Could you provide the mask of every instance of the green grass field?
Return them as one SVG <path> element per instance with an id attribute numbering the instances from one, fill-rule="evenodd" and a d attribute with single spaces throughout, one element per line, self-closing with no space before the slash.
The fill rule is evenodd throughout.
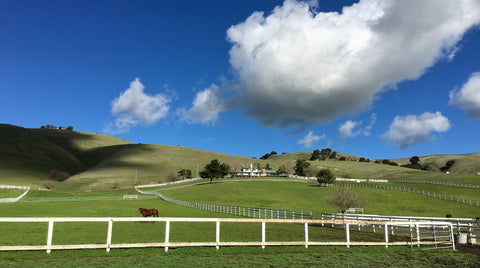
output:
<path id="1" fill-rule="evenodd" d="M 213 159 L 218 159 L 236 169 L 252 164 L 269 165 L 275 170 L 282 165 L 290 165 L 297 159 L 309 159 L 311 152 L 301 152 L 278 155 L 266 160 L 222 154 L 178 146 L 136 144 L 110 136 L 80 132 L 22 128 L 9 125 L 0 125 L 0 177 L 5 184 L 33 186 L 31 191 L 20 202 L 0 204 L 0 217 L 139 217 L 138 207 L 157 208 L 161 217 L 234 217 L 229 215 L 204 211 L 173 205 L 151 196 L 140 196 L 138 200 L 122 200 L 123 194 L 137 194 L 133 189 L 119 189 L 123 186 L 166 181 L 167 174 L 181 169 L 200 170 Z M 224 247 L 217 250 L 210 248 L 186 248 L 172 249 L 167 253 L 157 248 L 135 249 L 113 249 L 109 254 L 102 250 L 73 250 L 46 252 L 0 252 L 0 267 L 90 267 L 94 266 L 109 267 L 144 266 L 179 267 L 191 266 L 200 267 L 250 266 L 267 267 L 316 266 L 355 267 L 387 266 L 392 267 L 457 267 L 480 267 L 479 248 L 462 248 L 458 251 L 446 250 L 423 251 L 406 247 L 353 247 L 349 249 L 345 247 L 272 247 Z M 337 208 L 328 204 L 327 200 L 337 190 L 283 179 L 272 181 L 248 180 L 244 182 L 224 180 L 194 186 L 174 185 L 158 188 L 163 194 L 176 199 L 209 203 L 308 211 L 318 214 L 324 212 L 336 212 Z M 480 154 L 429 156 L 420 157 L 422 162 L 438 169 L 451 159 L 456 161 L 449 175 L 438 172 L 416 170 L 380 164 L 357 162 L 358 156 L 339 154 L 349 161 L 314 161 L 309 163 L 318 168 L 329 168 L 339 177 L 378 179 L 413 179 L 473 184 L 480 185 L 480 176 L 473 175 L 480 170 Z M 448 213 L 458 217 L 474 218 L 480 216 L 480 208 L 406 192 L 371 189 L 353 189 L 366 198 L 365 213 L 372 214 L 410 216 L 443 216 Z M 107 227 L 105 223 L 55 223 L 53 243 L 105 243 Z M 17 224 L 1 223 L 0 228 L 0 245 L 45 244 L 47 223 Z M 165 223 L 115 223 L 113 242 L 154 242 L 164 239 Z M 210 223 L 173 223 L 171 241 L 191 241 L 214 240 L 214 226 Z M 260 224 L 222 223 L 221 241 L 260 241 Z M 394 183 L 390 185 L 403 186 L 480 201 L 477 189 L 425 184 Z M 292 224 L 267 224 L 268 241 L 303 240 L 303 226 Z M 311 241 L 342 241 L 345 235 L 344 230 L 311 226 Z M 52 169 L 64 170 L 74 176 L 63 182 L 57 182 L 53 190 L 39 192 Z M 352 233 L 352 239 L 380 241 L 383 237 L 365 231 Z M 16 197 L 25 191 L 19 190 L 0 190 L 0 198 Z M 407 158 L 394 160 L 401 164 L 409 163 Z"/>
<path id="2" fill-rule="evenodd" d="M 208 248 L 187 248 L 171 249 L 167 254 L 161 249 L 114 249 L 108 254 L 101 250 L 53 251 L 51 255 L 44 252 L 0 252 L 0 267 L 23 267 L 34 262 L 36 267 L 45 267 L 53 264 L 64 267 L 147 265 L 185 266 L 190 265 L 201 267 L 224 266 L 276 266 L 274 267 L 333 265 L 341 267 L 384 265 L 400 267 L 422 265 L 434 263 L 439 267 L 448 267 L 455 263 L 468 267 L 480 264 L 478 255 L 447 250 L 421 251 L 413 251 L 408 247 L 392 247 L 387 249 L 380 247 L 353 247 L 349 249 L 341 247 L 280 247 L 254 248 L 226 247 L 219 250 Z M 137 207 L 154 207 L 159 209 L 161 217 L 232 217 L 228 215 L 192 209 L 170 204 L 158 199 L 120 200 L 121 195 L 131 193 L 131 189 L 123 190 L 95 191 L 80 193 L 32 190 L 21 202 L 0 204 L 0 217 L 138 217 Z M 335 189 L 318 187 L 307 184 L 282 180 L 274 181 L 257 181 L 252 180 L 245 182 L 224 182 L 179 188 L 168 188 L 163 191 L 168 196 L 184 200 L 214 203 L 294 209 L 301 209 L 328 212 L 336 209 L 325 205 L 325 200 Z M 377 190 L 359 189 L 361 193 L 368 196 L 369 204 L 366 208 L 374 213 L 394 215 L 393 211 L 405 212 L 410 211 L 409 215 L 432 215 L 438 213 L 428 208 L 446 204 L 439 200 L 431 199 L 417 200 L 415 194 Z M 105 243 L 107 227 L 105 223 L 56 223 L 53 243 Z M 143 223 L 114 223 L 113 243 L 132 242 L 149 242 L 163 241 L 165 227 L 164 223 L 147 224 Z M 43 223 L 25 224 L 0 224 L 0 240 L 4 244 L 45 244 L 47 223 Z M 171 241 L 214 241 L 214 223 L 189 224 L 185 223 L 172 224 L 172 230 L 176 234 L 171 236 Z M 260 225 L 233 224 L 222 225 L 221 241 L 260 241 Z M 279 241 L 290 239 L 301 241 L 303 237 L 302 225 L 275 224 L 267 226 L 268 240 Z M 323 241 L 327 238 L 332 241 L 343 241 L 345 232 L 341 229 L 311 227 L 311 241 Z M 352 232 L 352 239 L 381 241 L 383 236 L 376 237 L 372 232 Z M 399 194 L 405 194 L 399 198 L 412 201 L 408 203 L 396 204 L 389 199 Z M 455 205 L 455 212 L 464 211 L 464 216 L 470 215 L 467 208 Z M 67 201 L 73 198 L 85 201 Z M 358 256 L 363 256 L 359 263 Z"/>

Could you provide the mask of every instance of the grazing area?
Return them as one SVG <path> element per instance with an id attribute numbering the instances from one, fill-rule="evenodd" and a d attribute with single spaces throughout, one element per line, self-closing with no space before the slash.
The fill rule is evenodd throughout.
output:
<path id="1" fill-rule="evenodd" d="M 134 144 L 124 140 L 99 134 L 43 129 L 26 129 L 3 124 L 0 128 L 0 153 L 0 177 L 7 178 L 8 184 L 30 186 L 31 190 L 18 202 L 0 204 L 0 217 L 139 217 L 148 216 L 171 217 L 218 218 L 238 216 L 184 207 L 165 202 L 154 196 L 141 195 L 134 190 L 133 184 L 148 184 L 168 181 L 168 174 L 189 169 L 193 176 L 214 158 L 229 165 L 233 171 L 250 164 L 278 169 L 303 159 L 318 169 L 330 169 L 337 177 L 367 179 L 388 179 L 383 185 L 407 187 L 479 201 L 478 188 L 459 187 L 450 185 L 424 183 L 430 182 L 480 185 L 479 177 L 473 173 L 480 158 L 477 154 L 456 156 L 451 174 L 369 162 L 359 162 L 359 157 L 337 153 L 346 160 L 309 161 L 309 152 L 273 155 L 264 160 L 222 154 L 177 146 Z M 32 264 L 36 267 L 57 266 L 121 266 L 132 265 L 165 266 L 192 265 L 200 267 L 223 266 L 372 266 L 376 265 L 403 266 L 459 266 L 471 267 L 480 266 L 478 246 L 462 246 L 456 251 L 445 249 L 426 251 L 406 246 L 385 247 L 337 246 L 284 247 L 280 246 L 254 247 L 223 247 L 218 248 L 172 248 L 166 254 L 162 248 L 126 249 L 113 249 L 107 253 L 103 250 L 82 250 L 52 251 L 50 255 L 42 251 L 0 252 L 0 266 L 21 267 Z M 340 209 L 329 202 L 338 189 L 286 178 L 226 178 L 212 180 L 186 180 L 182 183 L 150 188 L 174 199 L 215 204 L 306 211 L 312 211 L 315 219 L 323 213 L 335 213 Z M 479 207 L 434 198 L 409 192 L 362 188 L 351 191 L 366 198 L 362 208 L 366 214 L 433 217 L 443 217 L 449 213 L 455 218 L 474 218 L 480 215 Z M 78 243 L 101 244 L 106 242 L 107 223 L 99 222 L 56 222 L 52 244 L 67 244 Z M 118 222 L 113 227 L 113 243 L 155 243 L 165 238 L 166 223 Z M 46 242 L 47 223 L 0 223 L 1 245 L 42 245 Z M 214 222 L 172 223 L 170 241 L 215 241 Z M 241 242 L 259 242 L 261 235 L 261 224 L 222 223 L 220 236 L 222 241 Z M 267 241 L 301 241 L 305 238 L 302 224 L 272 223 L 266 226 Z M 341 227 L 313 225 L 309 227 L 309 241 L 345 241 L 345 230 Z M 383 241 L 383 234 L 353 229 L 350 234 L 352 241 Z M 0 198 L 11 198 L 23 194 L 23 190 L 1 189 Z M 427 160 L 440 167 L 453 157 L 433 156 Z M 391 236 L 394 241 L 410 241 L 408 236 Z M 44 184 L 54 179 L 52 186 Z M 409 179 L 419 183 L 401 181 Z"/>

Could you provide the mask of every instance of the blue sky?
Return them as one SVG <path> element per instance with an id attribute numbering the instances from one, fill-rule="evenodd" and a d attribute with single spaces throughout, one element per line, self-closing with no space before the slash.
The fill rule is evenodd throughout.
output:
<path id="1" fill-rule="evenodd" d="M 334 151 L 376 159 L 407 157 L 418 155 L 473 153 L 480 151 L 478 135 L 480 131 L 480 0 L 448 1 L 316 1 L 144 1 L 43 1 L 1 0 L 0 5 L 0 122 L 35 129 L 43 125 L 73 126 L 75 130 L 113 135 L 137 143 L 177 145 L 248 157 L 259 157 L 272 151 L 277 153 L 307 151 L 329 147 Z"/>

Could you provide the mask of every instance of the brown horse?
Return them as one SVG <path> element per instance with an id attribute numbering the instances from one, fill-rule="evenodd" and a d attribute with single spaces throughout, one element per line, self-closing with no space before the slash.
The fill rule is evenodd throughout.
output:
<path id="1" fill-rule="evenodd" d="M 139 208 L 138 210 L 143 216 L 144 217 L 150 216 L 153 215 L 154 217 L 158 217 L 158 210 L 156 209 L 149 209 Z"/>

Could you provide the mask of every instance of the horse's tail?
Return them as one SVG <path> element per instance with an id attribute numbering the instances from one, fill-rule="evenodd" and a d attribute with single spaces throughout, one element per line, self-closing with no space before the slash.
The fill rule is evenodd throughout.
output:
<path id="1" fill-rule="evenodd" d="M 154 211 L 154 216 L 158 217 L 158 211 L 156 208 Z"/>

